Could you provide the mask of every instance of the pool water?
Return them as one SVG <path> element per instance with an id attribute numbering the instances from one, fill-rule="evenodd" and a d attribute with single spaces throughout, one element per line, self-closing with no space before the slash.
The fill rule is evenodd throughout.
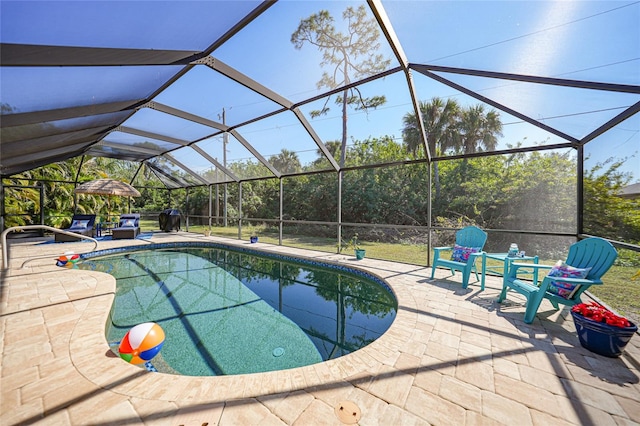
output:
<path id="1" fill-rule="evenodd" d="M 212 247 L 188 247 L 166 249 L 128 251 L 116 255 L 86 259 L 79 266 L 84 269 L 100 270 L 114 275 L 117 281 L 117 290 L 106 333 L 113 350 L 117 352 L 117 344 L 131 327 L 144 322 L 157 322 L 163 329 L 167 338 L 160 354 L 151 361 L 159 372 L 196 376 L 254 373 L 299 367 L 342 356 L 366 346 L 384 333 L 395 319 L 397 302 L 389 287 L 362 273 L 354 273 L 331 266 L 323 267 L 319 264 Z"/>

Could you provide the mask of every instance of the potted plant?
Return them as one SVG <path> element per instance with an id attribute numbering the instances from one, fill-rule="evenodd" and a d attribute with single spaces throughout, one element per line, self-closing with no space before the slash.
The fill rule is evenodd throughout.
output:
<path id="1" fill-rule="evenodd" d="M 211 229 L 210 227 L 206 227 L 203 232 L 204 234 L 204 236 L 209 237 L 211 234 Z"/>
<path id="2" fill-rule="evenodd" d="M 582 346 L 591 351 L 598 354 L 609 357 L 616 357 L 620 356 L 626 345 L 639 328 L 627 319 L 617 315 L 602 305 L 594 302 L 588 303 L 580 303 L 573 306 L 571 312 L 579 339 Z"/>
<path id="3" fill-rule="evenodd" d="M 362 260 L 365 256 L 367 250 L 360 248 L 358 241 L 358 235 L 356 232 L 351 239 L 346 243 L 343 241 L 340 245 L 340 252 L 346 248 L 353 248 L 355 255 L 357 260 Z"/>

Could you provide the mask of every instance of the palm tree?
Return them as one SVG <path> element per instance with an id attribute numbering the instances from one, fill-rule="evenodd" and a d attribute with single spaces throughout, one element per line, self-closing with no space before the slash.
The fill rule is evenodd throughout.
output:
<path id="1" fill-rule="evenodd" d="M 34 218 L 30 216 L 31 213 L 35 214 L 39 212 L 40 203 L 39 202 L 40 196 L 39 191 L 29 188 L 25 188 L 20 186 L 32 186 L 32 171 L 26 171 L 12 177 L 2 180 L 5 186 L 4 191 L 5 191 L 4 206 L 6 217 L 5 227 L 28 225 L 35 224 Z"/>
<path id="2" fill-rule="evenodd" d="M 69 160 L 53 163 L 39 168 L 34 171 L 33 175 L 40 179 L 45 189 L 46 199 L 43 207 L 45 216 L 50 226 L 62 226 L 71 225 L 69 220 L 74 210 L 74 198 L 73 189 L 74 173 L 77 169 L 78 159 L 69 159 Z M 78 206 L 78 213 L 85 213 L 82 206 Z"/>
<path id="3" fill-rule="evenodd" d="M 502 136 L 502 124 L 499 117 L 499 113 L 493 110 L 485 114 L 484 105 L 478 104 L 462 111 L 458 125 L 458 139 L 454 145 L 465 154 L 478 152 L 495 150 L 498 140 L 497 136 Z"/>
<path id="4" fill-rule="evenodd" d="M 338 141 L 334 140 L 335 141 L 329 141 L 325 143 L 325 146 L 330 154 L 332 155 L 334 159 L 338 160 L 340 156 L 341 145 L 341 141 L 337 140 Z M 317 149 L 316 153 L 320 158 L 321 161 L 325 159 L 325 155 L 321 149 Z"/>
<path id="5" fill-rule="evenodd" d="M 456 124 L 459 118 L 460 112 L 460 107 L 456 100 L 448 99 L 445 103 L 442 98 L 435 97 L 429 102 L 419 101 L 419 107 L 422 115 L 423 123 L 427 137 L 427 143 L 430 155 L 435 156 L 437 152 L 443 152 L 447 149 L 455 146 L 456 136 Z M 407 147 L 407 150 L 413 154 L 414 158 L 419 155 L 422 144 L 417 118 L 415 113 L 407 113 L 403 118 L 403 140 Z M 436 199 L 440 193 L 440 186 L 438 168 L 437 163 L 434 163 L 434 180 L 436 191 Z"/>
<path id="6" fill-rule="evenodd" d="M 302 167 L 298 157 L 296 153 L 292 151 L 286 149 L 282 149 L 280 153 L 269 158 L 269 162 L 281 173 L 296 173 L 301 171 Z"/>

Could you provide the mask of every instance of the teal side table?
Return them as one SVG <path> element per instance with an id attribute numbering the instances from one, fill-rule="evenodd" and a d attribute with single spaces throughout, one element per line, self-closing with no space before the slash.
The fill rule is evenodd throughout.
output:
<path id="1" fill-rule="evenodd" d="M 482 259 L 482 267 L 481 290 L 483 291 L 485 287 L 485 279 L 486 273 L 490 272 L 502 276 L 504 281 L 508 275 L 510 266 L 514 262 L 530 261 L 534 264 L 538 264 L 538 256 L 520 256 L 510 257 L 505 253 L 488 253 L 484 252 Z M 502 262 L 502 269 L 496 269 L 493 267 L 487 267 L 486 260 L 491 259 Z M 537 270 L 530 273 L 525 272 L 523 273 L 533 275 L 533 282 L 537 282 Z"/>

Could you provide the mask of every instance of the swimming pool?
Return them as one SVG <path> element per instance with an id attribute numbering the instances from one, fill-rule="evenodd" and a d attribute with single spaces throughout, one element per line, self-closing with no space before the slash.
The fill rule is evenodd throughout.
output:
<path id="1" fill-rule="evenodd" d="M 241 374 L 287 369 L 313 364 L 345 355 L 366 346 L 384 333 L 395 319 L 398 303 L 390 288 L 379 278 L 353 268 L 215 244 L 170 244 L 118 249 L 84 255 L 79 267 L 107 272 L 117 279 L 117 290 L 107 326 L 106 334 L 114 349 L 127 331 L 137 324 L 150 321 L 160 324 L 166 335 L 166 341 L 159 355 L 152 360 L 153 366 L 160 372 L 195 376 Z"/>

